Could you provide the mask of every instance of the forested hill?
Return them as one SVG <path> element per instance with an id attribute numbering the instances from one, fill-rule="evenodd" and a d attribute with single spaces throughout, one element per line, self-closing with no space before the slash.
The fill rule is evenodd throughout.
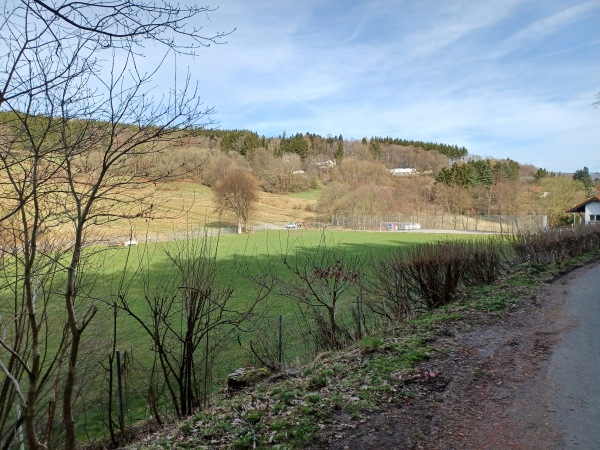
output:
<path id="1" fill-rule="evenodd" d="M 381 157 L 382 147 L 392 145 L 436 152 L 449 158 L 456 160 L 465 158 L 468 154 L 467 149 L 463 146 L 404 139 L 387 136 L 383 137 L 375 136 L 370 138 L 364 137 L 359 141 L 352 139 L 344 139 L 342 135 L 329 135 L 325 137 L 315 133 L 298 133 L 287 136 L 285 131 L 278 137 L 267 137 L 250 130 L 234 129 L 229 130 L 197 128 L 185 131 L 193 137 L 203 137 L 208 139 L 208 147 L 218 147 L 224 151 L 233 151 L 244 156 L 256 148 L 272 149 L 275 155 L 280 156 L 286 153 L 295 153 L 303 159 L 310 155 L 324 155 L 329 154 L 336 159 L 343 156 L 344 150 L 344 144 L 360 143 L 367 147 L 375 160 Z M 0 111 L 0 124 L 12 121 L 24 121 L 25 113 Z M 27 121 L 35 120 L 35 116 L 29 116 Z M 85 119 L 80 122 L 85 123 Z"/>
<path id="2" fill-rule="evenodd" d="M 391 145 L 411 146 L 423 149 L 429 151 L 436 151 L 452 159 L 459 159 L 464 158 L 468 155 L 468 151 L 464 146 L 460 147 L 456 145 L 452 145 L 440 143 L 436 143 L 402 139 L 398 138 L 384 137 L 372 137 L 371 141 L 379 142 L 384 144 Z"/>
<path id="3" fill-rule="evenodd" d="M 281 154 L 286 153 L 295 153 L 303 157 L 310 153 L 325 153 L 331 149 L 336 150 L 339 143 L 345 142 L 343 136 L 329 135 L 325 137 L 315 133 L 298 133 L 287 136 L 285 132 L 280 136 L 268 138 L 250 130 L 213 130 L 197 129 L 192 132 L 196 136 L 203 136 L 214 139 L 220 139 L 221 150 L 231 150 L 243 155 L 255 148 L 261 147 L 266 148 L 277 148 Z M 435 151 L 452 159 L 462 159 L 468 155 L 468 150 L 463 146 L 413 140 L 408 140 L 399 138 L 374 136 L 369 139 L 365 137 L 361 138 L 361 143 L 368 147 L 375 156 L 380 153 L 382 145 L 396 145 L 417 148 L 428 151 Z"/>

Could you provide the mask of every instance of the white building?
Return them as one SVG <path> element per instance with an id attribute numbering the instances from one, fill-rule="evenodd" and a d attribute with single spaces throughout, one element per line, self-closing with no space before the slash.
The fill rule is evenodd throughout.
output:
<path id="1" fill-rule="evenodd" d="M 578 213 L 582 216 L 585 224 L 600 224 L 600 196 L 595 196 L 578 205 L 567 212 L 572 214 Z"/>
<path id="2" fill-rule="evenodd" d="M 331 160 L 327 160 L 325 161 L 317 162 L 316 165 L 317 166 L 320 168 L 331 168 L 335 166 L 337 164 L 333 161 Z"/>
<path id="3" fill-rule="evenodd" d="M 412 168 L 393 168 L 395 169 L 390 169 L 390 173 L 393 175 L 397 176 L 412 175 L 417 174 L 416 169 Z"/>

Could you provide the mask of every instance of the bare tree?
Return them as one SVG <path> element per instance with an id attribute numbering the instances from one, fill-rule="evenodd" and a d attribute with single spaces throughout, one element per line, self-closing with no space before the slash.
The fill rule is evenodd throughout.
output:
<path id="1" fill-rule="evenodd" d="M 237 169 L 229 172 L 222 179 L 217 182 L 213 188 L 214 198 L 217 212 L 221 214 L 226 211 L 234 214 L 237 221 L 237 233 L 242 234 L 242 226 L 247 227 L 248 220 L 254 204 L 258 201 L 260 188 L 258 180 L 251 174 L 242 170 Z"/>
<path id="2" fill-rule="evenodd" d="M 289 243 L 286 248 L 280 256 L 289 274 L 283 275 L 273 271 L 272 276 L 275 280 L 274 289 L 278 294 L 308 307 L 309 312 L 314 313 L 315 324 L 317 328 L 317 346 L 327 349 L 338 348 L 344 345 L 350 337 L 349 333 L 340 326 L 340 320 L 338 316 L 340 306 L 351 297 L 352 287 L 357 285 L 363 273 L 363 257 L 346 252 L 328 240 L 323 233 L 318 246 L 314 248 L 302 247 L 294 249 Z"/>
<path id="3" fill-rule="evenodd" d="M 185 240 L 176 242 L 164 250 L 169 266 L 164 276 L 156 277 L 148 271 L 144 274 L 144 297 L 147 308 L 145 313 L 139 313 L 138 301 L 128 298 L 128 292 L 119 293 L 119 306 L 139 324 L 151 340 L 173 408 L 179 417 L 187 416 L 206 405 L 211 391 L 210 380 L 212 376 L 213 361 L 219 350 L 223 350 L 233 334 L 248 327 L 257 306 L 270 291 L 268 285 L 258 285 L 254 296 L 246 297 L 242 305 L 234 301 L 235 271 L 224 269 L 217 259 L 218 239 L 205 235 L 188 235 Z"/>
<path id="4" fill-rule="evenodd" d="M 211 109 L 202 107 L 188 77 L 168 104 L 154 104 L 148 85 L 154 72 L 142 73 L 137 70 L 136 59 L 143 51 L 143 42 L 150 40 L 165 45 L 165 50 L 192 53 L 201 46 L 219 42 L 226 32 L 204 38 L 199 30 L 188 25 L 189 20 L 212 9 L 205 7 L 182 8 L 163 2 L 149 5 L 144 2 L 102 0 L 87 2 L 17 0 L 5 4 L 0 25 L 0 106 L 3 111 L 0 126 L 0 197 L 2 201 L 0 222 L 15 244 L 1 252 L 11 261 L 4 265 L 3 285 L 12 293 L 12 307 L 8 316 L 3 315 L 0 326 L 13 331 L 0 335 L 0 368 L 7 377 L 0 394 L 0 430 L 7 447 L 15 440 L 14 426 L 24 423 L 27 444 L 30 449 L 45 448 L 52 430 L 45 427 L 40 402 L 51 385 L 60 392 L 66 449 L 74 449 L 76 444 L 74 409 L 78 364 L 84 333 L 98 312 L 92 281 L 83 273 L 94 226 L 117 219 L 141 217 L 151 212 L 152 204 L 141 199 L 137 189 L 142 181 L 129 176 L 123 167 L 128 158 L 158 151 L 169 145 L 170 139 L 182 130 L 210 123 Z M 63 299 L 63 313 L 50 308 L 59 292 Z M 14 402 L 19 402 L 22 414 L 14 416 Z M 54 417 L 54 408 L 49 408 L 46 415 Z M 80 168 L 87 163 L 85 174 Z"/>

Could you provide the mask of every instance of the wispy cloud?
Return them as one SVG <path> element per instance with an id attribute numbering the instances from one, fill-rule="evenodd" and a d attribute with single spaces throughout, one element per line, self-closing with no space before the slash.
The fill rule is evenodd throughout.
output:
<path id="1" fill-rule="evenodd" d="M 192 77 L 200 83 L 200 93 L 205 103 L 216 107 L 222 128 L 247 128 L 268 135 L 306 131 L 355 137 L 385 135 L 466 145 L 471 153 L 511 158 L 564 172 L 584 165 L 599 171 L 600 111 L 590 107 L 594 94 L 600 90 L 600 0 L 592 0 L 574 4 L 572 0 L 490 0 L 485 2 L 432 0 L 425 2 L 378 0 L 366 2 L 327 0 L 245 2 L 241 0 L 223 0 L 207 27 L 220 30 L 236 28 L 227 45 L 208 48 L 195 61 L 178 60 L 178 64 L 189 66 Z M 173 67 L 167 67 L 159 86 L 172 86 Z"/>
<path id="2" fill-rule="evenodd" d="M 405 40 L 405 46 L 408 50 L 411 58 L 427 56 L 432 53 L 447 47 L 464 37 L 477 30 L 491 26 L 507 17 L 519 3 L 517 0 L 495 0 L 482 2 L 451 2 L 435 3 L 436 7 L 431 10 L 426 10 L 421 18 L 423 25 L 422 30 L 409 37 Z"/>
<path id="3" fill-rule="evenodd" d="M 499 50 L 492 56 L 496 57 L 501 57 L 517 49 L 521 49 L 558 31 L 573 23 L 579 18 L 600 8 L 600 1 L 596 0 L 592 0 L 565 8 L 549 16 L 544 17 L 529 24 L 524 28 L 515 33 L 502 43 Z"/>

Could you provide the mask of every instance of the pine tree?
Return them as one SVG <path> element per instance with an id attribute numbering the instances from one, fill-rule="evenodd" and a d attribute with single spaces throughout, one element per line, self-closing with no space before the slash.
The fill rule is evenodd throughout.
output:
<path id="1" fill-rule="evenodd" d="M 543 168 L 539 168 L 534 175 L 534 179 L 537 181 L 538 181 L 549 176 L 549 172 L 545 169 Z"/>
<path id="2" fill-rule="evenodd" d="M 371 153 L 376 160 L 380 160 L 381 151 L 381 147 L 378 141 L 372 139 L 370 142 L 369 147 Z"/>
<path id="3" fill-rule="evenodd" d="M 344 148 L 343 143 L 342 141 L 338 141 L 337 149 L 335 154 L 336 164 L 340 164 L 343 158 L 344 154 Z"/>
<path id="4" fill-rule="evenodd" d="M 594 192 L 593 186 L 593 182 L 590 175 L 588 167 L 584 167 L 584 168 L 576 171 L 573 175 L 573 179 L 582 183 L 585 189 L 588 196 L 592 196 Z"/>

